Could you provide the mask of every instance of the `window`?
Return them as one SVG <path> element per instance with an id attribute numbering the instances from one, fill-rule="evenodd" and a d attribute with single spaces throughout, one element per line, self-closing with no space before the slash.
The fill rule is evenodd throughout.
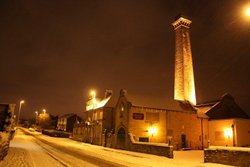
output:
<path id="1" fill-rule="evenodd" d="M 103 118 L 103 112 L 102 110 L 99 114 L 99 120 L 102 120 Z"/>
<path id="2" fill-rule="evenodd" d="M 96 121 L 97 119 L 97 112 L 94 112 L 93 116 L 93 120 Z"/>
<path id="3" fill-rule="evenodd" d="M 123 103 L 122 102 L 120 109 L 122 111 L 126 110 L 125 109 L 125 107 Z"/>
<path id="4" fill-rule="evenodd" d="M 124 115 L 125 105 L 122 103 L 120 107 L 120 118 L 123 118 Z"/>

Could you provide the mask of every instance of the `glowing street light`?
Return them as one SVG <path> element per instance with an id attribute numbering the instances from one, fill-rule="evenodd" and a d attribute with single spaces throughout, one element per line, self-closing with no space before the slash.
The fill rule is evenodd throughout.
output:
<path id="1" fill-rule="evenodd" d="M 233 132 L 231 128 L 227 128 L 229 129 L 225 129 L 224 132 L 225 137 L 229 139 L 230 138 L 232 138 L 233 134 Z"/>
<path id="2" fill-rule="evenodd" d="M 36 119 L 36 125 L 38 121 L 38 111 L 35 111 Z"/>
<path id="3" fill-rule="evenodd" d="M 44 114 L 46 113 L 46 109 L 44 109 L 42 110 Z"/>
<path id="4" fill-rule="evenodd" d="M 157 128 L 155 127 L 150 127 L 148 131 L 151 136 L 153 137 L 157 132 Z"/>
<path id="5" fill-rule="evenodd" d="M 92 99 L 95 99 L 96 95 L 96 91 L 95 90 L 91 90 L 90 93 Z"/>
<path id="6" fill-rule="evenodd" d="M 250 3 L 246 4 L 245 4 L 242 9 L 241 12 L 242 10 L 242 16 L 244 19 L 249 21 L 250 19 Z"/>
<path id="7" fill-rule="evenodd" d="M 246 15 L 246 16 L 250 17 L 250 7 L 249 7 L 247 8 L 246 9 L 245 13 Z"/>
<path id="8" fill-rule="evenodd" d="M 17 123 L 18 125 L 19 123 L 19 121 L 21 109 L 22 104 L 26 102 L 23 100 L 21 100 L 19 104 L 18 116 Z"/>

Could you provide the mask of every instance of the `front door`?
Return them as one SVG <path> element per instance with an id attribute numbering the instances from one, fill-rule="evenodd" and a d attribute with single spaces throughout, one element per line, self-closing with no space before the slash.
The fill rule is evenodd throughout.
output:
<path id="1" fill-rule="evenodd" d="M 120 128 L 118 131 L 117 138 L 117 148 L 124 149 L 125 147 L 125 136 L 126 138 L 125 133 L 125 129 L 124 128 Z"/>
<path id="2" fill-rule="evenodd" d="M 187 135 L 183 134 L 181 136 L 181 146 L 182 148 L 186 148 L 187 147 L 186 142 L 186 136 Z"/>

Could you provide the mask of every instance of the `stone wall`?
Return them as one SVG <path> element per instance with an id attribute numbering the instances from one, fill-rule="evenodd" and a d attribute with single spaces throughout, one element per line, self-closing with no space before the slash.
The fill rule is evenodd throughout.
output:
<path id="1" fill-rule="evenodd" d="M 205 149 L 204 152 L 204 162 L 217 163 L 228 165 L 238 166 L 245 167 L 249 167 L 250 165 L 250 149 L 248 148 L 249 151 L 248 152 L 246 147 L 245 149 L 247 150 L 241 151 L 243 150 L 238 150 L 220 149 Z"/>
<path id="2" fill-rule="evenodd" d="M 152 143 L 136 142 L 134 139 L 132 134 L 129 134 L 129 150 L 132 151 L 138 152 L 151 154 L 163 156 L 170 158 L 173 158 L 173 146 L 168 146 L 167 144 L 161 143 Z"/>
<path id="3" fill-rule="evenodd" d="M 9 146 L 9 141 L 2 141 L 0 138 L 0 160 L 3 160 L 6 155 L 8 154 Z"/>

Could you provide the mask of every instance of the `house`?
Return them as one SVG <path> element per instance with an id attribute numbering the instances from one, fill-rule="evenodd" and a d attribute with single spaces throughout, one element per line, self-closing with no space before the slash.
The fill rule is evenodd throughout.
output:
<path id="1" fill-rule="evenodd" d="M 81 118 L 75 114 L 66 114 L 64 115 L 63 115 L 59 117 L 58 116 L 57 126 L 57 130 L 65 131 L 68 132 L 72 132 L 73 130 L 74 123 L 82 121 L 81 120 Z"/>
<path id="2" fill-rule="evenodd" d="M 98 145 L 106 145 L 107 141 L 106 143 L 105 137 L 108 133 L 112 133 L 114 129 L 114 111 L 113 104 L 112 91 L 110 90 L 106 90 L 104 98 L 101 100 L 96 98 L 94 92 L 92 92 L 92 95 L 86 105 L 86 110 L 83 114 L 83 121 L 74 125 L 73 135 L 72 137 L 73 139 L 82 141 Z"/>
<path id="3" fill-rule="evenodd" d="M 219 100 L 213 102 L 201 104 L 196 106 L 200 112 L 205 113 L 209 118 L 209 127 L 208 125 L 209 133 L 209 144 L 215 146 L 240 146 L 238 147 L 246 146 L 250 147 L 250 117 L 240 108 L 231 95 L 227 93 L 227 94 L 223 95 Z"/>

